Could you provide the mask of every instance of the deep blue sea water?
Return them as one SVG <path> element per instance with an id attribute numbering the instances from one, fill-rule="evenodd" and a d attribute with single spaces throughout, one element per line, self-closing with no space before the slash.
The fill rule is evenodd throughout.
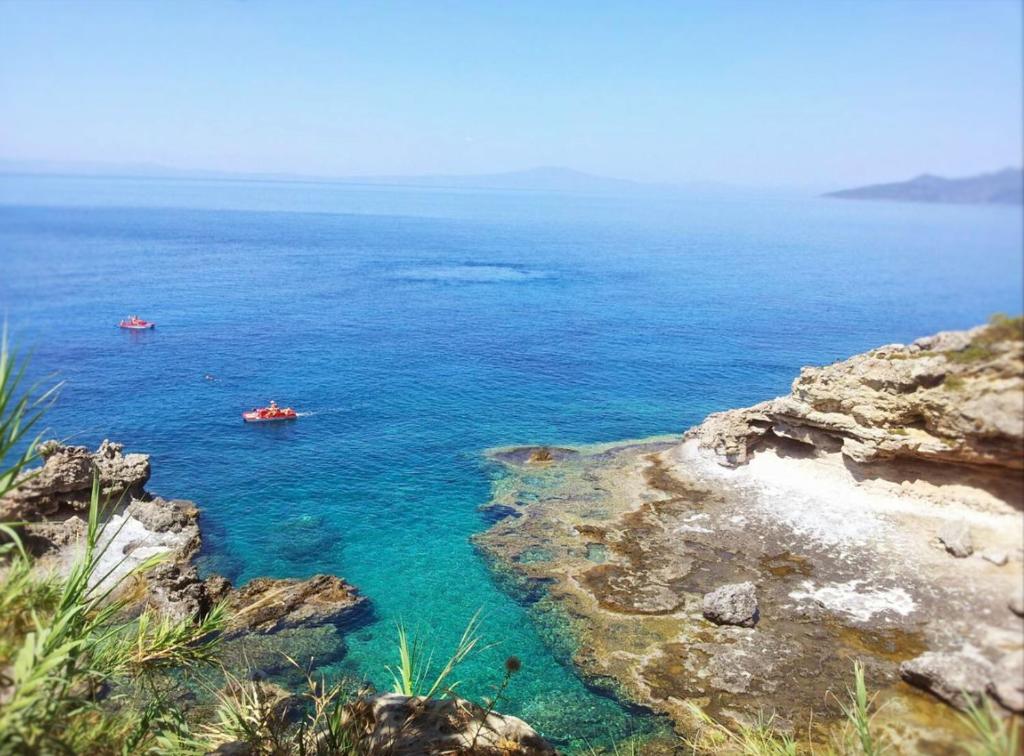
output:
<path id="1" fill-rule="evenodd" d="M 241 582 L 260 575 L 303 577 L 323 571 L 345 575 L 373 601 L 376 621 L 350 637 L 342 670 L 387 685 L 396 621 L 402 620 L 443 649 L 453 645 L 470 615 L 483 606 L 485 638 L 501 643 L 464 668 L 465 694 L 487 696 L 509 653 L 525 661 L 502 709 L 523 716 L 553 738 L 597 741 L 644 727 L 613 701 L 587 690 L 521 605 L 501 592 L 467 539 L 486 526 L 476 507 L 487 500 L 492 475 L 480 452 L 489 447 L 521 443 L 572 444 L 679 432 L 711 412 L 783 394 L 801 365 L 826 363 L 874 346 L 983 322 L 993 311 L 1022 311 L 1021 208 L 862 203 L 792 195 L 608 197 L 512 192 L 477 192 L 283 183 L 0 177 L 0 304 L 16 341 L 32 350 L 36 374 L 55 373 L 67 382 L 49 421 L 55 435 L 93 447 L 106 436 L 153 455 L 152 491 L 196 500 L 202 509 L 206 566 Z M 271 398 L 310 414 L 298 422 L 270 427 L 244 426 L 238 413 Z M 154 320 L 158 330 L 134 335 L 115 326 L 129 312 Z"/>

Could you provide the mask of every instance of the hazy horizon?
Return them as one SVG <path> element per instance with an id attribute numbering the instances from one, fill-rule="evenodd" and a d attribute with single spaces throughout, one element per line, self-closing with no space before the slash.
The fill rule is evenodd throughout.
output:
<path id="1" fill-rule="evenodd" d="M 647 5 L 638 10 L 624 4 L 494 7 L 455 3 L 431 7 L 396 2 L 367 8 L 314 2 L 294 9 L 266 3 L 0 3 L 0 159 L 7 161 L 154 165 L 177 171 L 341 178 L 496 174 L 553 165 L 603 177 L 658 183 L 712 182 L 748 186 L 851 186 L 909 179 L 924 172 L 957 178 L 1021 165 L 1021 8 L 1016 2 L 774 3 L 733 2 L 704 6 Z"/>

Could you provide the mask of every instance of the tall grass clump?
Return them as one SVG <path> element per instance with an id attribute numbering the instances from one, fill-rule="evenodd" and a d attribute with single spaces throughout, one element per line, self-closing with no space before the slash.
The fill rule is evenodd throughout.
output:
<path id="1" fill-rule="evenodd" d="M 59 384 L 43 390 L 40 383 L 25 387 L 28 360 L 19 358 L 9 347 L 6 324 L 4 325 L 0 340 L 0 498 L 11 492 L 17 483 L 22 472 L 36 458 L 38 445 L 41 435 L 31 436 L 32 431 L 38 426 L 46 411 L 56 396 Z M 23 449 L 19 454 L 16 449 L 23 445 Z"/>
<path id="2" fill-rule="evenodd" d="M 972 756 L 1018 756 L 1021 752 L 1021 724 L 1019 718 L 1009 717 L 1001 717 L 996 711 L 990 700 L 986 698 L 981 705 L 977 704 L 968 696 L 968 711 L 960 716 L 976 738 L 973 743 L 968 744 L 967 749 Z"/>
<path id="3" fill-rule="evenodd" d="M 127 601 L 116 595 L 123 582 L 157 564 L 159 557 L 148 559 L 117 580 L 104 581 L 97 569 L 106 549 L 101 544 L 99 485 L 94 481 L 83 553 L 64 578 L 34 577 L 30 556 L 17 544 L 7 566 L 0 601 L 5 608 L 0 645 L 0 685 L 4 700 L 0 710 L 0 752 L 27 753 L 69 752 L 98 754 L 124 750 L 133 753 L 157 746 L 158 740 L 177 739 L 186 726 L 158 682 L 159 674 L 170 670 L 187 673 L 212 662 L 217 632 L 224 625 L 224 611 L 218 606 L 202 619 L 173 621 L 146 609 L 135 619 L 124 619 Z"/>
<path id="4" fill-rule="evenodd" d="M 404 625 L 399 624 L 397 633 L 398 665 L 388 668 L 393 680 L 393 692 L 410 697 L 444 698 L 450 696 L 461 682 L 448 680 L 459 665 L 478 648 L 481 638 L 479 634 L 480 614 L 479 609 L 468 622 L 456 647 L 437 673 L 431 679 L 433 654 L 427 650 L 420 638 L 410 639 Z"/>
<path id="5" fill-rule="evenodd" d="M 739 756 L 795 756 L 798 752 L 796 741 L 791 735 L 778 729 L 775 717 L 760 716 L 753 725 L 741 725 L 731 729 L 716 721 L 693 702 L 687 702 L 686 706 L 697 725 L 696 732 L 692 735 L 683 739 L 683 743 L 691 754 L 735 754 Z"/>
<path id="6" fill-rule="evenodd" d="M 847 688 L 847 702 L 839 702 L 852 735 L 846 735 L 855 745 L 851 748 L 848 742 L 843 752 L 852 752 L 869 756 L 881 756 L 886 750 L 879 737 L 874 731 L 873 725 L 875 696 L 869 694 L 866 685 L 863 665 L 858 661 L 854 661 L 854 684 L 852 688 Z"/>
<path id="7" fill-rule="evenodd" d="M 62 577 L 41 573 L 23 544 L 18 523 L 0 523 L 0 656 L 0 753 L 133 753 L 180 747 L 185 726 L 182 716 L 166 699 L 155 677 L 168 669 L 185 672 L 210 663 L 215 645 L 214 633 L 222 627 L 225 613 L 218 607 L 200 620 L 171 621 L 147 610 L 134 618 L 126 617 L 126 600 L 117 597 L 123 582 L 153 567 L 160 558 L 148 559 L 117 580 L 97 573 L 106 550 L 98 480 L 94 480 L 82 553 Z M 38 435 L 32 436 L 57 390 L 24 385 L 27 363 L 8 350 L 5 330 L 0 347 L 0 496 L 9 493 L 28 478 L 22 472 L 37 456 Z"/>

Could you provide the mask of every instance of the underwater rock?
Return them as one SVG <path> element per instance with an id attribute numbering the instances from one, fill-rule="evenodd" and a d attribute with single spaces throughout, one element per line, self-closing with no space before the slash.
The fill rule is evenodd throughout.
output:
<path id="1" fill-rule="evenodd" d="M 750 581 L 736 584 L 725 585 L 703 596 L 703 616 L 710 621 L 720 625 L 732 625 L 751 628 L 755 626 L 759 618 L 759 613 L 755 586 Z"/>
<path id="2" fill-rule="evenodd" d="M 961 710 L 967 710 L 969 705 L 979 705 L 994 673 L 993 665 L 971 648 L 957 652 L 928 652 L 900 664 L 899 673 L 906 682 L 930 693 Z"/>
<path id="3" fill-rule="evenodd" d="M 259 633 L 244 633 L 226 637 L 218 649 L 218 660 L 231 670 L 244 670 L 247 675 L 259 674 L 277 679 L 286 678 L 299 686 L 303 684 L 302 671 L 310 668 L 317 669 L 337 663 L 345 657 L 347 650 L 345 634 L 333 625 L 319 625 L 311 627 L 289 628 L 271 634 Z"/>
<path id="4" fill-rule="evenodd" d="M 948 553 L 957 558 L 967 558 L 973 553 L 973 545 L 970 528 L 965 521 L 961 520 L 946 523 L 938 532 L 937 537 L 943 545 Z"/>

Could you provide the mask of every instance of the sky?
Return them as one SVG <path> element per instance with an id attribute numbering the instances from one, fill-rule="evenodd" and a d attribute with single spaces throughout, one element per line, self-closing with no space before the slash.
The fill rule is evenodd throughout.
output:
<path id="1" fill-rule="evenodd" d="M 159 164 L 180 168 L 332 176 L 494 172 L 550 165 L 645 181 L 718 181 L 746 185 L 853 185 L 929 173 L 966 175 L 1022 163 L 1022 21 L 1020 0 L 796 0 L 567 2 L 424 2 L 208 1 L 0 0 L 0 159 Z"/>

